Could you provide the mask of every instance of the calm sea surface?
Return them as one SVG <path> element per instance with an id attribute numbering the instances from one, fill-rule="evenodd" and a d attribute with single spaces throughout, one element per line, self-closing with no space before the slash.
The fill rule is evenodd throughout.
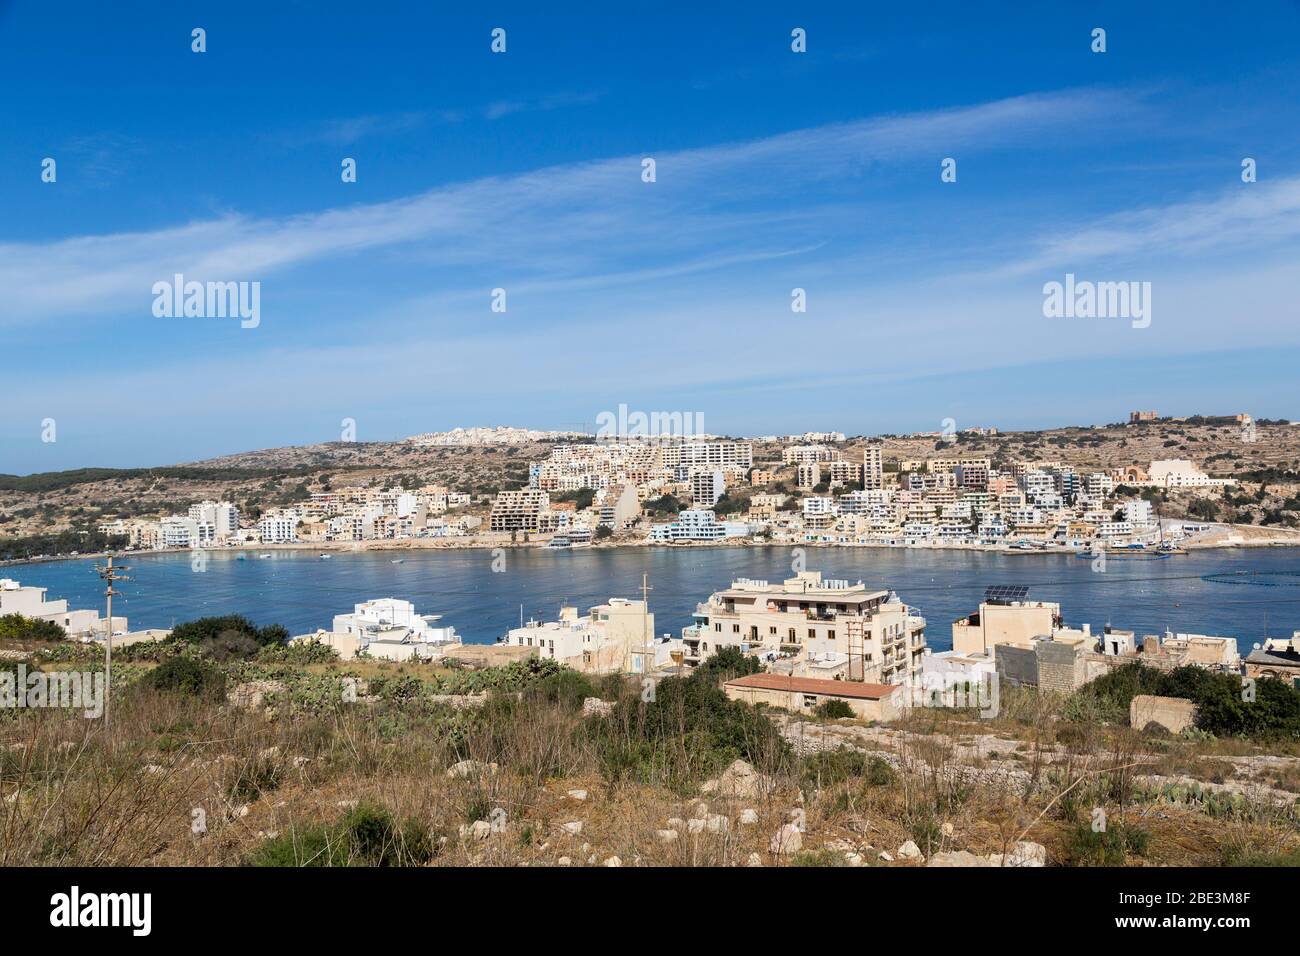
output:
<path id="1" fill-rule="evenodd" d="M 241 613 L 259 624 L 280 623 L 296 634 L 330 626 L 333 616 L 371 598 L 396 597 L 413 601 L 419 613 L 439 613 L 469 641 L 491 642 L 524 617 L 553 618 L 562 601 L 585 609 L 610 597 L 639 597 L 642 574 L 648 574 L 657 633 L 679 633 L 697 603 L 739 576 L 777 581 L 791 576 L 792 548 L 775 547 L 671 549 L 637 548 L 569 551 L 507 550 L 505 571 L 494 572 L 491 550 L 410 551 L 395 565 L 392 553 L 339 553 L 324 561 L 314 552 L 277 552 L 267 559 L 211 553 L 202 572 L 193 571 L 188 553 L 125 557 L 132 571 L 113 610 L 129 617 L 131 628 L 164 627 L 202 616 Z M 1090 559 L 1070 556 L 891 549 L 808 548 L 807 569 L 894 590 L 928 620 L 928 642 L 937 650 L 951 646 L 950 622 L 975 610 L 987 586 L 1002 584 L 1028 585 L 1032 599 L 1060 602 L 1067 624 L 1113 625 L 1142 632 L 1185 631 L 1237 637 L 1244 653 L 1265 634 L 1287 635 L 1300 628 L 1300 547 L 1200 551 L 1161 559 L 1108 557 L 1105 573 L 1093 572 Z M 0 567 L 0 576 L 49 589 L 48 598 L 66 598 L 73 607 L 103 607 L 102 587 L 90 560 Z M 1234 575 L 1239 583 L 1203 580 L 1204 575 Z"/>

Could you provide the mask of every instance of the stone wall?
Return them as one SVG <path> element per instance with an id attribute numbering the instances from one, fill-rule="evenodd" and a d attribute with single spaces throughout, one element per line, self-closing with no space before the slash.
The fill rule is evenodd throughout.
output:
<path id="1" fill-rule="evenodd" d="M 1038 641 L 1036 646 L 1039 689 L 1066 694 L 1071 693 L 1085 682 L 1085 673 L 1082 653 L 1077 645 L 1053 641 Z"/>
<path id="2" fill-rule="evenodd" d="M 1194 726 L 1197 711 L 1193 702 L 1187 699 L 1149 695 L 1136 695 L 1130 704 L 1130 726 L 1141 731 L 1150 723 L 1155 723 L 1174 733 L 1180 733 L 1184 730 Z"/>

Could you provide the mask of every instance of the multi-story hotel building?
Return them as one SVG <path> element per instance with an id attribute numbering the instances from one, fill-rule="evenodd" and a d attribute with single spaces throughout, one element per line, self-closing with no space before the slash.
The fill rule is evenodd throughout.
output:
<path id="1" fill-rule="evenodd" d="M 539 515 L 549 509 L 549 495 L 544 491 L 526 488 L 518 490 L 500 492 L 494 502 L 489 522 L 490 530 L 494 532 L 525 531 L 539 531 Z"/>
<path id="2" fill-rule="evenodd" d="M 925 621 L 889 591 L 868 589 L 861 581 L 823 580 L 821 572 L 803 572 L 780 583 L 744 579 L 733 582 L 730 588 L 716 593 L 695 609 L 694 623 L 683 630 L 686 663 L 692 667 L 724 647 L 739 647 L 743 652 L 792 660 L 823 672 L 834 671 L 845 679 L 887 684 L 905 684 L 920 673 L 925 646 Z"/>

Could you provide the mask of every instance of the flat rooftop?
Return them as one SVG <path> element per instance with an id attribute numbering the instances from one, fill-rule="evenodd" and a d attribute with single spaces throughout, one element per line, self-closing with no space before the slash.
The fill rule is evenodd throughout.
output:
<path id="1" fill-rule="evenodd" d="M 843 697 L 855 699 L 878 700 L 889 697 L 902 686 L 864 683 L 852 681 L 796 677 L 765 673 L 750 675 L 728 681 L 724 686 Z"/>

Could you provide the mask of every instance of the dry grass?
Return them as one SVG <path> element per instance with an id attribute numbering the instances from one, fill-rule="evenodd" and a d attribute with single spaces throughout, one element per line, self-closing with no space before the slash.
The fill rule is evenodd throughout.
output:
<path id="1" fill-rule="evenodd" d="M 1127 855 L 1127 864 L 1207 864 L 1276 859 L 1300 846 L 1294 807 L 1170 800 L 1144 791 L 1139 775 L 1151 770 L 1203 779 L 1227 774 L 1233 764 L 1125 730 L 1065 724 L 1056 700 L 1016 701 L 1010 716 L 991 722 L 958 712 L 917 711 L 894 727 L 872 730 L 857 750 L 799 757 L 761 736 L 741 742 L 768 777 L 771 787 L 746 798 L 700 793 L 699 781 L 716 772 L 685 709 L 677 735 L 649 745 L 639 734 L 635 686 L 623 689 L 633 707 L 608 725 L 605 746 L 571 700 L 528 691 L 494 699 L 470 716 L 424 702 L 375 701 L 310 711 L 246 710 L 136 688 L 115 695 L 112 727 L 62 710 L 26 710 L 0 715 L 0 865 L 239 865 L 271 846 L 289 847 L 289 861 L 307 862 L 322 828 L 338 828 L 353 806 L 376 805 L 433 848 L 419 860 L 436 865 L 588 865 L 617 856 L 624 865 L 743 866 L 756 853 L 763 864 L 837 865 L 852 851 L 868 864 L 912 839 L 926 855 L 959 848 L 981 854 L 1006 853 L 1021 839 L 1043 843 L 1053 864 L 1080 861 L 1078 827 L 1102 807 L 1110 820 L 1147 835 L 1142 851 Z M 769 839 L 793 815 L 804 818 L 803 853 L 778 857 L 768 852 Z M 636 764 L 611 766 L 608 739 L 639 755 Z M 692 832 L 687 820 L 726 816 L 726 830 Z M 485 765 L 462 779 L 446 772 L 462 759 Z M 461 831 L 477 820 L 494 824 L 485 839 Z M 790 737 L 806 743 L 795 720 L 784 719 Z M 745 809 L 756 811 L 757 825 L 739 824 Z M 677 829 L 677 838 L 662 841 L 656 831 Z M 1294 789 L 1296 771 L 1278 771 Z M 563 827 L 576 820 L 583 825 L 576 835 Z M 1006 750 L 979 749 L 993 739 Z"/>

